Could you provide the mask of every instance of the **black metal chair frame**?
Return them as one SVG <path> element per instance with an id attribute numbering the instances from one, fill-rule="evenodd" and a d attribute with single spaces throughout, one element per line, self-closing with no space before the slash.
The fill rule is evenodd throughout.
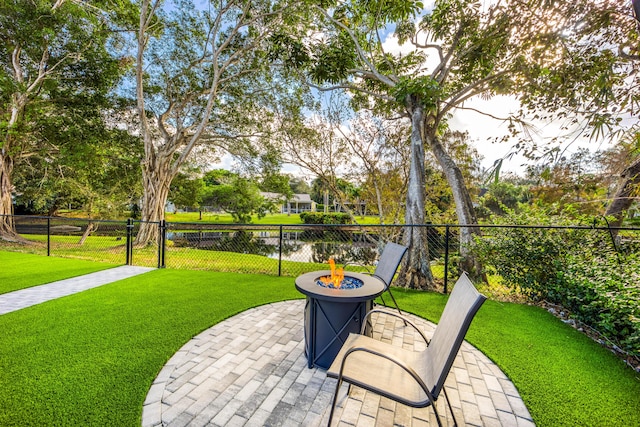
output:
<path id="1" fill-rule="evenodd" d="M 471 323 L 486 297 L 478 292 L 464 272 L 454 287 L 430 342 L 419 328 L 407 318 L 387 310 L 375 309 L 367 313 L 367 318 L 374 313 L 382 313 L 400 318 L 413 327 L 425 341 L 427 348 L 420 352 L 411 351 L 379 341 L 365 335 L 351 333 L 327 372 L 327 376 L 338 379 L 333 399 L 328 425 L 331 426 L 340 387 L 343 381 L 412 407 L 423 407 L 432 406 L 439 426 L 443 426 L 435 403 L 441 391 L 443 392 L 454 421 L 454 425 L 458 425 L 445 388 L 444 383 Z M 391 379 L 395 375 L 401 375 L 403 379 Z"/>

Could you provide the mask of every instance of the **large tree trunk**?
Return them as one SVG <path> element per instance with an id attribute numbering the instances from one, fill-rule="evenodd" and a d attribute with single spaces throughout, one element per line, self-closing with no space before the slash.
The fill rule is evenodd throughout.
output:
<path id="1" fill-rule="evenodd" d="M 12 186 L 11 179 L 13 167 L 13 161 L 11 157 L 5 154 L 4 147 L 0 155 L 0 239 L 12 242 L 23 242 L 24 240 L 17 233 L 15 229 L 15 223 L 13 217 L 13 207 L 11 190 Z"/>
<path id="2" fill-rule="evenodd" d="M 14 157 L 10 154 L 12 149 L 15 149 L 12 134 L 14 132 L 19 120 L 20 114 L 23 111 L 27 101 L 27 96 L 23 94 L 13 94 L 11 100 L 11 114 L 7 125 L 5 138 L 0 149 L 0 239 L 5 241 L 25 243 L 28 241 L 21 237 L 16 231 L 13 217 L 12 182 L 12 176 L 14 165 Z M 13 57 L 13 63 L 18 82 L 22 82 L 22 72 L 18 61 L 20 49 L 15 49 Z"/>
<path id="3" fill-rule="evenodd" d="M 412 131 L 411 136 L 411 160 L 408 187 L 406 198 L 405 225 L 418 225 L 413 227 L 406 227 L 404 238 L 406 244 L 409 248 L 403 262 L 399 277 L 399 284 L 405 287 L 415 289 L 435 289 L 435 283 L 430 269 L 427 233 L 427 228 L 423 226 L 425 222 L 425 178 L 424 163 L 425 157 L 423 141 L 424 110 L 418 105 L 411 110 Z"/>
<path id="4" fill-rule="evenodd" d="M 604 215 L 614 217 L 614 221 L 610 222 L 610 226 L 615 227 L 619 227 L 622 223 L 624 215 L 634 201 L 632 194 L 634 188 L 640 184 L 640 157 L 631 163 L 631 165 L 624 170 L 620 176 L 618 188 L 611 203 L 608 207 Z M 614 229 L 610 231 L 615 235 L 617 235 L 618 230 Z"/>
<path id="5" fill-rule="evenodd" d="M 455 203 L 456 213 L 460 226 L 460 253 L 461 257 L 460 266 L 462 270 L 467 272 L 475 280 L 483 279 L 482 265 L 472 252 L 471 248 L 475 237 L 481 233 L 479 227 L 466 227 L 466 225 L 477 225 L 477 220 L 470 195 L 464 181 L 462 173 L 455 162 L 446 151 L 439 140 L 434 135 L 426 138 L 435 156 L 443 170 L 448 183 L 452 191 Z"/>
<path id="6" fill-rule="evenodd" d="M 158 223 L 164 219 L 166 202 L 168 197 L 171 182 L 175 176 L 172 166 L 170 157 L 158 156 L 147 156 L 147 160 L 143 165 L 142 169 L 143 181 L 143 197 L 141 211 L 141 225 L 135 241 L 135 246 L 144 246 L 158 241 L 159 235 L 159 230 Z"/>

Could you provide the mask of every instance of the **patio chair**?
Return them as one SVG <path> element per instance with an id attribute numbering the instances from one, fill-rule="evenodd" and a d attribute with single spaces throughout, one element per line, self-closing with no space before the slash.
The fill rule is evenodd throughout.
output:
<path id="1" fill-rule="evenodd" d="M 458 425 L 444 387 L 445 381 L 473 318 L 487 297 L 478 292 L 464 272 L 455 285 L 430 342 L 426 338 L 422 331 L 409 320 L 391 311 L 378 309 L 371 310 L 367 315 L 377 312 L 392 316 L 403 318 L 420 334 L 428 346 L 422 351 L 412 351 L 364 336 L 351 333 L 327 372 L 327 376 L 338 379 L 330 413 L 328 425 L 331 425 L 340 386 L 343 381 L 365 389 L 403 404 L 418 408 L 432 406 L 439 426 L 443 426 L 435 404 L 442 390 L 453 418 L 454 425 Z"/>
<path id="2" fill-rule="evenodd" d="M 399 265 L 408 248 L 404 246 L 391 242 L 387 242 L 380 257 L 379 261 L 373 274 L 373 276 L 377 277 L 383 281 L 385 285 L 385 289 L 389 294 L 399 314 L 402 314 L 396 301 L 391 291 L 390 286 Z M 382 303 L 386 305 L 381 294 Z"/>

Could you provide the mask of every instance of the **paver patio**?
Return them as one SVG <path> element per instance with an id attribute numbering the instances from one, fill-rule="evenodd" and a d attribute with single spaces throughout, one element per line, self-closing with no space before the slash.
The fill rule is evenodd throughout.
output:
<path id="1" fill-rule="evenodd" d="M 308 369 L 304 350 L 303 321 L 304 300 L 296 300 L 261 306 L 239 314 L 212 327 L 193 338 L 172 357 L 161 371 L 150 389 L 143 408 L 143 426 L 310 426 L 326 425 L 336 380 L 327 377 L 324 370 L 318 368 Z M 481 426 L 533 426 L 531 417 L 515 387 L 502 371 L 476 348 L 464 342 L 445 385 L 458 420 L 466 425 Z M 416 409 L 404 406 L 357 388 L 348 396 L 343 385 L 333 424 L 343 426 L 437 426 L 432 408 Z M 417 350 L 424 345 L 400 320 L 379 321 L 374 317 L 374 337 Z M 413 320 L 423 329 L 429 338 L 435 325 L 413 315 Z M 454 423 L 441 397 L 437 403 L 440 414 L 446 414 L 449 426 Z"/>

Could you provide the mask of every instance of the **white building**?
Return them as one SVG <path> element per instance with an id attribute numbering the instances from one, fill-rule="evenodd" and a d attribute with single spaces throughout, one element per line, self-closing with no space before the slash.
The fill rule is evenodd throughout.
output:
<path id="1" fill-rule="evenodd" d="M 311 199 L 309 194 L 294 194 L 290 199 L 280 204 L 279 213 L 291 213 L 312 212 L 316 212 L 316 203 Z M 270 200 L 282 202 L 285 197 L 284 195 L 277 193 L 262 192 L 261 195 L 267 199 Z"/>

